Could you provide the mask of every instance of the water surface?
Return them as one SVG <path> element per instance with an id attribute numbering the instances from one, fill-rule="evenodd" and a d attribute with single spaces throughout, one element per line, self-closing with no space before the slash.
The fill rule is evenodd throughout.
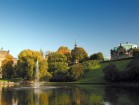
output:
<path id="1" fill-rule="evenodd" d="M 126 87 L 120 86 L 112 86 L 92 85 L 64 85 L 62 86 L 43 86 L 40 88 L 25 87 L 5 86 L 0 86 L 0 105 L 138 105 L 139 101 L 139 87 L 130 86 Z"/>

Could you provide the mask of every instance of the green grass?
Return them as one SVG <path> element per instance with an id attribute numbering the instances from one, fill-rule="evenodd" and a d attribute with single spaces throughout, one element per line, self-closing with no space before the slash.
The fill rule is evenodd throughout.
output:
<path id="1" fill-rule="evenodd" d="M 14 78 L 10 79 L 0 79 L 0 82 L 18 82 L 22 79 L 18 78 Z"/>
<path id="2" fill-rule="evenodd" d="M 78 83 L 104 83 L 104 84 L 108 82 L 106 81 L 105 81 L 104 77 L 103 68 L 104 68 L 111 63 L 114 63 L 116 65 L 119 70 L 120 71 L 124 70 L 127 64 L 128 64 L 130 60 L 123 60 L 119 61 L 114 61 L 103 63 L 102 62 L 100 68 L 93 70 L 88 71 L 85 75 L 83 79 L 81 79 L 78 81 L 75 82 Z"/>

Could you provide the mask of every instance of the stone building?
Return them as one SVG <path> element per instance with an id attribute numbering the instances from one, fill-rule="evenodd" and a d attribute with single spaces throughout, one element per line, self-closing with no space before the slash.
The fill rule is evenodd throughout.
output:
<path id="1" fill-rule="evenodd" d="M 1 68 L 2 64 L 2 61 L 5 60 L 6 56 L 11 53 L 10 52 L 9 50 L 7 51 L 3 49 L 3 46 L 0 50 L 0 78 L 2 78 L 2 66 Z M 15 58 L 13 58 L 14 65 L 15 64 L 17 63 L 17 59 Z"/>
<path id="2" fill-rule="evenodd" d="M 125 44 L 121 44 L 121 42 L 119 46 L 115 47 L 114 48 L 110 50 L 111 56 L 111 60 L 119 59 L 133 57 L 133 49 L 137 48 L 138 46 L 136 44 L 132 44 L 127 42 Z"/>

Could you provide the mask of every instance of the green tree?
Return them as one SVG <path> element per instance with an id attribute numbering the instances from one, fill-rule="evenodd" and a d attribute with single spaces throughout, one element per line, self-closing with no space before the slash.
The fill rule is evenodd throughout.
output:
<path id="1" fill-rule="evenodd" d="M 76 47 L 71 51 L 72 59 L 75 63 L 77 61 L 82 62 L 87 60 L 88 59 L 88 55 L 85 50 L 81 47 Z"/>
<path id="2" fill-rule="evenodd" d="M 117 82 L 119 79 L 119 72 L 115 64 L 111 63 L 103 69 L 105 79 L 110 82 Z"/>
<path id="3" fill-rule="evenodd" d="M 18 56 L 19 62 L 18 63 L 18 67 L 17 74 L 18 72 L 21 76 L 22 77 L 27 79 L 28 80 L 33 80 L 34 79 L 35 71 L 35 66 L 37 59 L 40 63 L 43 59 L 43 57 L 41 53 L 42 52 L 37 51 L 27 50 L 23 50 Z M 45 76 L 45 73 L 44 72 L 46 72 L 47 67 L 42 67 L 40 71 L 41 72 L 43 72 L 44 74 Z M 39 74 L 42 76 L 42 73 Z M 39 65 L 40 67 L 42 66 L 40 65 Z M 41 62 L 40 64 L 42 64 Z M 47 66 L 46 64 L 45 66 Z"/>
<path id="4" fill-rule="evenodd" d="M 83 62 L 83 67 L 85 71 L 92 70 L 94 70 L 100 68 L 100 62 L 97 60 L 89 60 L 85 62 Z"/>
<path id="5" fill-rule="evenodd" d="M 133 49 L 133 57 L 139 57 L 139 49 Z"/>
<path id="6" fill-rule="evenodd" d="M 67 57 L 67 60 L 69 63 L 72 57 L 71 56 L 71 52 L 69 48 L 64 46 L 63 46 L 59 47 L 59 48 L 57 52 L 61 52 L 62 53 Z"/>
<path id="7" fill-rule="evenodd" d="M 51 77 L 51 75 L 48 71 L 48 66 L 47 59 L 44 59 L 40 61 L 39 66 L 39 74 L 40 80 L 49 80 Z"/>
<path id="8" fill-rule="evenodd" d="M 94 54 L 93 53 L 90 57 L 90 60 L 97 60 L 101 61 L 104 60 L 103 53 L 99 52 Z"/>
<path id="9" fill-rule="evenodd" d="M 72 65 L 69 70 L 68 72 L 69 72 L 70 77 L 69 77 L 71 81 L 75 81 L 78 80 L 83 77 L 84 73 L 83 66 L 82 64 L 75 64 L 77 65 Z"/>
<path id="10" fill-rule="evenodd" d="M 60 82 L 60 78 L 62 78 L 63 77 L 65 72 L 67 72 L 68 68 L 67 57 L 63 54 L 59 52 L 55 52 L 51 53 L 48 57 L 48 65 L 49 69 L 48 67 L 49 72 L 53 75 L 52 76 L 51 80 L 54 81 L 58 81 L 59 80 Z"/>
<path id="11" fill-rule="evenodd" d="M 13 77 L 14 73 L 14 69 L 13 65 L 14 67 L 13 56 L 12 55 L 8 54 L 5 59 L 6 60 L 2 61 L 2 74 L 3 78 L 8 78 L 9 79 Z"/>

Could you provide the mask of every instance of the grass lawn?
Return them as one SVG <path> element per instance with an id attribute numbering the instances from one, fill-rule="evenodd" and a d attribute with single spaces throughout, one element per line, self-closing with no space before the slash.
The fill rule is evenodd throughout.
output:
<path id="1" fill-rule="evenodd" d="M 17 82 L 21 80 L 21 78 L 14 78 L 10 79 L 0 79 L 0 82 Z"/>
<path id="2" fill-rule="evenodd" d="M 102 62 L 100 68 L 93 70 L 91 70 L 86 73 L 84 78 L 79 80 L 80 81 L 76 81 L 76 83 L 104 83 L 104 84 L 108 82 L 106 81 L 105 81 L 104 77 L 103 68 L 104 68 L 111 63 L 114 63 L 120 71 L 125 69 L 126 65 L 128 64 L 130 60 L 123 60 L 119 61 L 114 61 L 103 63 Z"/>

